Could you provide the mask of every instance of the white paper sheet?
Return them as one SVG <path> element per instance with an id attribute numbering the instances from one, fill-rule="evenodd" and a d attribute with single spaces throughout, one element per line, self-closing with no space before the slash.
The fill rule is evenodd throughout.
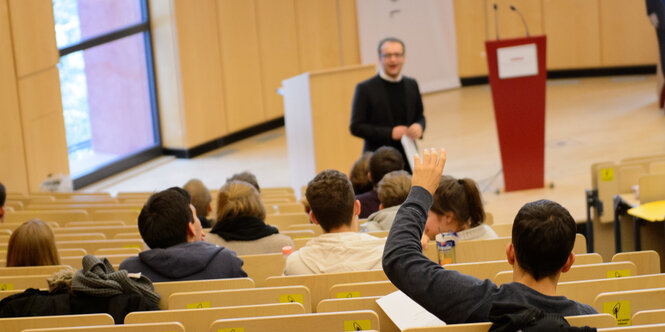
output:
<path id="1" fill-rule="evenodd" d="M 381 298 L 376 300 L 377 303 L 386 314 L 400 330 L 416 327 L 429 327 L 446 325 L 447 324 L 429 312 L 402 292 L 398 290 Z"/>
<path id="2" fill-rule="evenodd" d="M 538 67 L 537 48 L 536 44 L 528 44 L 524 45 L 507 47 L 497 49 L 498 72 L 500 80 L 501 79 L 530 76 L 538 75 Z"/>
<path id="3" fill-rule="evenodd" d="M 414 160 L 413 156 L 418 153 L 418 149 L 416 141 L 415 141 L 407 136 L 408 135 L 403 135 L 401 139 L 401 143 L 404 149 L 407 159 L 412 171 L 414 168 Z"/>

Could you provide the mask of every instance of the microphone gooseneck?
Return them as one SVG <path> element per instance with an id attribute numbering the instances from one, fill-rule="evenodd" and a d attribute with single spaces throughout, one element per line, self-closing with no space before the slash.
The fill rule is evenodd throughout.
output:
<path id="1" fill-rule="evenodd" d="M 522 14 L 514 5 L 510 5 L 510 9 L 518 14 L 520 17 L 524 26 L 526 33 L 526 37 L 528 37 L 530 36 L 529 32 L 528 27 L 525 20 L 523 15 Z"/>

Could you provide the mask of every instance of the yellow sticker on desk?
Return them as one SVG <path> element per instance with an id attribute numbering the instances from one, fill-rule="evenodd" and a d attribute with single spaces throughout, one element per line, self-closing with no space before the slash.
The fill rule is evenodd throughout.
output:
<path id="1" fill-rule="evenodd" d="M 123 248 L 136 248 L 141 249 L 141 245 L 124 245 Z"/>
<path id="2" fill-rule="evenodd" d="M 613 181 L 614 179 L 614 169 L 612 168 L 601 168 L 600 170 L 601 180 L 604 181 Z"/>
<path id="3" fill-rule="evenodd" d="M 13 290 L 14 290 L 14 286 L 13 283 L 6 283 L 4 284 L 0 284 L 0 291 Z"/>
<path id="4" fill-rule="evenodd" d="M 303 296 L 302 294 L 287 294 L 285 295 L 280 295 L 279 299 L 281 304 L 282 303 L 287 303 L 296 302 L 300 303 L 304 305 L 304 301 Z"/>
<path id="5" fill-rule="evenodd" d="M 607 302 L 603 303 L 603 312 L 611 315 L 615 317 L 617 321 L 618 326 L 626 326 L 631 325 L 631 320 L 630 301 L 615 301 L 611 302 Z"/>
<path id="6" fill-rule="evenodd" d="M 360 297 L 360 292 L 340 292 L 335 296 L 338 298 L 351 298 Z"/>
<path id="7" fill-rule="evenodd" d="M 371 330 L 371 321 L 369 320 L 353 320 L 351 321 L 344 321 L 344 331 L 354 331 Z"/>
<path id="8" fill-rule="evenodd" d="M 631 276 L 630 271 L 631 270 L 615 270 L 611 271 L 607 271 L 607 278 L 616 278 L 627 277 Z"/>
<path id="9" fill-rule="evenodd" d="M 240 327 L 238 328 L 230 328 L 218 329 L 217 332 L 243 332 L 245 331 L 244 328 Z"/>
<path id="10" fill-rule="evenodd" d="M 204 302 L 201 302 L 197 303 L 187 304 L 187 309 L 195 309 L 206 308 L 210 308 L 211 306 L 210 302 L 208 301 Z"/>

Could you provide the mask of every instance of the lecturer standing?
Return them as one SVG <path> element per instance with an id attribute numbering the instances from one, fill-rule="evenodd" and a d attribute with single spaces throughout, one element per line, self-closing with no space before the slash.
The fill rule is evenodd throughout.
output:
<path id="1" fill-rule="evenodd" d="M 379 74 L 357 85 L 353 99 L 350 129 L 353 135 L 364 139 L 364 145 L 363 152 L 373 151 L 384 145 L 391 146 L 400 151 L 405 161 L 405 168 L 410 172 L 408 160 L 413 156 L 407 157 L 400 140 L 405 135 L 416 141 L 422 137 L 426 122 L 423 112 L 423 105 L 418 85 L 415 79 L 402 75 L 401 71 L 405 60 L 405 47 L 403 42 L 396 38 L 390 37 L 381 40 L 378 46 L 378 51 L 380 66 Z"/>

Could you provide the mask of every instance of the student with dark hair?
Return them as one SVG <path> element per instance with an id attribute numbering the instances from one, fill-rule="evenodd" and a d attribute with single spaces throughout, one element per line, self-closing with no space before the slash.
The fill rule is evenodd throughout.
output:
<path id="1" fill-rule="evenodd" d="M 424 151 L 421 164 L 420 157 L 415 156 L 415 168 L 412 179 L 412 187 L 409 196 L 398 212 L 387 240 L 383 260 L 384 271 L 393 284 L 411 298 L 442 320 L 449 324 L 489 321 L 489 313 L 493 304 L 507 302 L 532 306 L 546 313 L 555 313 L 565 316 L 574 315 L 595 314 L 596 310 L 589 306 L 556 295 L 556 287 L 560 274 L 569 270 L 576 257 L 572 251 L 575 237 L 575 222 L 567 210 L 555 202 L 544 200 L 528 203 L 521 208 L 514 220 L 512 242 L 505 248 L 508 261 L 513 267 L 513 282 L 497 286 L 489 280 L 482 280 L 446 269 L 423 256 L 420 238 L 433 200 L 432 196 L 438 187 L 446 159 L 443 148 L 439 157 L 435 151 Z"/>
<path id="2" fill-rule="evenodd" d="M 376 189 L 380 181 L 383 179 L 384 175 L 397 170 L 403 170 L 405 164 L 399 151 L 393 147 L 387 146 L 383 146 L 376 150 L 370 158 L 369 163 L 369 168 L 368 177 L 373 186 L 372 190 L 356 197 L 360 201 L 361 207 L 359 218 L 366 218 L 373 213 L 379 210 L 380 203 Z"/>
<path id="3" fill-rule="evenodd" d="M 435 239 L 436 234 L 444 232 L 456 232 L 460 240 L 474 240 L 494 238 L 498 237 L 491 227 L 483 223 L 485 219 L 485 214 L 481 196 L 475 182 L 470 178 L 458 179 L 451 176 L 442 176 L 439 184 L 433 196 L 433 202 L 428 214 L 428 218 L 422 238 L 422 243 L 425 247 L 428 241 Z"/>
<path id="4" fill-rule="evenodd" d="M 131 273 L 140 272 L 154 282 L 244 277 L 248 276 L 242 269 L 243 261 L 231 250 L 203 241 L 204 234 L 199 220 L 196 216 L 195 208 L 191 204 L 191 199 L 187 191 L 177 187 L 173 187 L 151 195 L 139 214 L 138 221 L 139 231 L 144 241 L 152 249 L 141 252 L 137 257 L 129 257 L 121 263 L 120 268 L 126 270 Z"/>
<path id="5" fill-rule="evenodd" d="M 324 233 L 308 242 L 304 247 L 293 253 L 287 259 L 285 271 L 285 275 L 310 274 L 368 270 L 381 268 L 381 257 L 385 240 L 362 233 L 358 233 L 358 215 L 360 208 L 360 203 L 355 199 L 350 180 L 342 173 L 335 170 L 324 170 L 308 183 L 306 197 L 311 207 L 310 215 L 312 222 L 321 226 Z"/>
<path id="6" fill-rule="evenodd" d="M 210 192 L 200 179 L 190 179 L 183 187 L 190 195 L 192 200 L 191 203 L 194 207 L 197 213 L 197 216 L 199 219 L 203 228 L 208 228 L 212 226 L 212 222 L 207 216 L 212 210 L 212 198 Z"/>
<path id="7" fill-rule="evenodd" d="M 369 169 L 369 160 L 372 156 L 372 152 L 365 152 L 362 156 L 353 163 L 350 173 L 349 177 L 353 187 L 354 193 L 357 195 L 367 192 L 373 189 L 373 186 L 368 177 Z"/>
<path id="8" fill-rule="evenodd" d="M 409 194 L 411 182 L 411 175 L 407 172 L 403 170 L 391 172 L 385 175 L 378 185 L 377 192 L 380 203 L 379 210 L 369 216 L 366 223 L 367 231 L 386 231 L 391 228 L 394 218 L 399 208 Z"/>
<path id="9" fill-rule="evenodd" d="M 5 211 L 5 207 L 4 207 L 6 200 L 6 189 L 2 183 L 0 183 L 0 223 L 3 223 L 4 219 Z"/>
<path id="10" fill-rule="evenodd" d="M 392 36 L 381 40 L 378 44 L 379 73 L 371 78 L 359 83 L 356 87 L 352 103 L 352 113 L 350 123 L 351 134 L 364 139 L 364 152 L 373 151 L 384 145 L 391 146 L 397 149 L 406 164 L 406 170 L 410 172 L 410 168 L 401 141 L 403 135 L 415 140 L 421 138 L 425 129 L 426 120 L 424 116 L 423 105 L 418 85 L 415 79 L 402 75 L 402 70 L 405 60 L 405 43 L 399 39 Z"/>
<path id="11" fill-rule="evenodd" d="M 250 184 L 260 193 L 261 191 L 256 176 L 252 173 L 248 171 L 244 171 L 244 172 L 234 174 L 229 178 L 227 178 L 227 183 L 233 181 L 242 181 L 246 182 Z"/>

